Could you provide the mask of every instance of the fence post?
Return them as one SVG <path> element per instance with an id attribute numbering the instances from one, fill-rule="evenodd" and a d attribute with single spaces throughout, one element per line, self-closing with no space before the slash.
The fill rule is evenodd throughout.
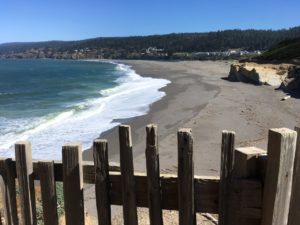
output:
<path id="1" fill-rule="evenodd" d="M 191 129 L 179 129 L 178 134 L 178 191 L 179 225 L 191 225 L 196 224 L 196 219 L 194 199 L 194 173 L 193 150 L 193 141 L 192 136 Z"/>
<path id="2" fill-rule="evenodd" d="M 149 209 L 150 225 L 163 225 L 162 215 L 161 200 L 160 177 L 159 156 L 157 138 L 157 126 L 151 124 L 146 127 L 146 162 L 147 172 L 148 194 Z"/>
<path id="3" fill-rule="evenodd" d="M 42 204 L 43 208 L 43 212 L 44 224 L 47 225 L 57 225 L 58 223 L 57 205 L 56 188 L 55 180 L 54 175 L 54 162 L 52 161 L 39 161 L 38 164 L 39 175 L 41 188 Z"/>
<path id="4" fill-rule="evenodd" d="M 277 129 L 269 129 L 268 150 L 267 170 L 266 172 L 264 186 L 262 218 L 262 225 L 285 225 L 288 223 L 288 219 L 293 173 L 294 162 L 296 145 L 296 140 L 297 134 L 295 131 L 285 128 L 281 128 Z"/>
<path id="5" fill-rule="evenodd" d="M 295 131 L 297 132 L 297 136 L 296 151 L 294 163 L 293 182 L 292 186 L 291 199 L 290 209 L 289 214 L 288 225 L 298 225 L 300 221 L 300 127 L 295 127 Z"/>
<path id="6" fill-rule="evenodd" d="M 108 144 L 106 140 L 99 139 L 94 141 L 93 146 L 93 151 L 95 171 L 95 185 L 96 201 L 98 217 L 98 225 L 111 225 L 111 214 L 109 185 L 109 175 L 108 152 Z"/>
<path id="7" fill-rule="evenodd" d="M 123 210 L 124 225 L 138 225 L 137 212 L 136 204 L 135 185 L 134 170 L 133 161 L 132 146 L 131 131 L 130 126 L 126 125 L 120 125 L 119 128 L 120 155 L 121 178 L 122 186 Z"/>
<path id="8" fill-rule="evenodd" d="M 83 185 L 82 162 L 82 149 L 80 144 L 67 144 L 62 147 L 63 176 L 63 190 L 64 194 L 65 214 L 66 225 L 85 225 L 84 218 L 84 212 L 83 189 Z"/>
<path id="9" fill-rule="evenodd" d="M 8 158 L 4 159 L 0 159 L 0 171 L 2 178 L 0 183 L 2 195 L 2 199 L 4 208 L 4 215 L 5 221 L 7 225 L 17 225 L 18 223 L 17 209 L 16 200 L 16 189 L 13 164 L 12 163 L 12 159 Z"/>
<path id="10" fill-rule="evenodd" d="M 230 206 L 229 202 L 230 198 L 230 184 L 232 177 L 233 170 L 234 164 L 234 159 L 235 137 L 235 132 L 225 130 L 222 133 L 221 157 L 220 176 L 219 199 L 219 225 L 230 225 L 231 221 L 228 219 L 230 219 L 229 214 Z"/>
<path id="11" fill-rule="evenodd" d="M 31 143 L 26 141 L 22 142 L 17 142 L 15 145 L 16 169 L 18 180 L 19 187 L 20 191 L 21 209 L 21 220 L 24 225 L 31 225 L 36 224 L 36 218 L 35 195 L 34 186 L 33 171 L 32 158 Z"/>
<path id="12" fill-rule="evenodd" d="M 261 205 L 262 199 L 261 200 L 262 193 L 262 183 L 256 191 L 258 196 L 252 195 L 248 192 L 245 192 L 242 188 L 237 195 L 231 196 L 230 207 L 230 218 L 229 220 L 231 225 L 254 225 L 252 224 L 259 225 L 262 219 L 259 218 L 253 218 L 254 213 L 259 215 L 260 209 L 255 207 L 257 200 Z M 266 151 L 255 147 L 245 147 L 241 148 L 236 148 L 234 157 L 234 161 L 233 178 L 232 183 L 241 181 L 252 180 L 260 180 L 259 176 L 260 172 L 259 157 L 263 155 L 266 155 Z M 231 191 L 235 192 L 234 187 Z M 253 196 L 250 198 L 247 196 Z"/>

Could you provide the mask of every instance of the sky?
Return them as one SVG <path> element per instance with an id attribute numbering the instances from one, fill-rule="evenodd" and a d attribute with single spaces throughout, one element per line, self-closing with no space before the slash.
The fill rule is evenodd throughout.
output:
<path id="1" fill-rule="evenodd" d="M 300 0 L 104 0 L 0 0 L 0 43 L 13 42 L 43 41 L 50 40 L 78 40 L 96 37 L 144 35 L 173 33 L 184 32 L 203 32 L 230 29 L 276 29 L 287 28 L 300 25 Z"/>

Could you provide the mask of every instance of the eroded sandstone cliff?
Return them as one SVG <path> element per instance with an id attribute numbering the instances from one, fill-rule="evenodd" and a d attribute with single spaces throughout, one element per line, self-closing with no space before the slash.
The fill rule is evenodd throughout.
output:
<path id="1" fill-rule="evenodd" d="M 235 63 L 231 65 L 231 69 L 229 74 L 228 79 L 232 81 L 237 81 L 255 84 L 256 85 L 268 85 L 282 88 L 283 90 L 288 92 L 298 90 L 300 91 L 300 66 L 289 64 L 260 64 L 247 62 L 245 63 Z"/>

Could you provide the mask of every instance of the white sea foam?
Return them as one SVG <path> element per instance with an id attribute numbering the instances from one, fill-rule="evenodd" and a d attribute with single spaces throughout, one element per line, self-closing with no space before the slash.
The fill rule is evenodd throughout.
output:
<path id="1" fill-rule="evenodd" d="M 30 140 L 32 144 L 33 157 L 37 159 L 61 159 L 61 147 L 64 143 L 71 142 L 81 142 L 84 149 L 91 146 L 93 139 L 97 138 L 101 133 L 119 124 L 120 123 L 113 121 L 117 119 L 124 119 L 139 116 L 147 113 L 151 104 L 160 99 L 166 94 L 159 90 L 170 82 L 169 80 L 142 77 L 135 72 L 130 66 L 122 64 L 117 64 L 117 70 L 122 74 L 117 80 L 119 85 L 113 88 L 99 91 L 99 98 L 89 99 L 74 106 L 73 110 L 62 112 L 57 115 L 51 115 L 37 120 L 33 119 L 24 121 L 20 120 L 14 122 L 19 124 L 20 129 L 11 132 L 7 131 L 5 135 L 0 137 L 0 152 L 1 156 L 15 157 L 12 145 L 19 140 Z M 5 125 L 5 121 L 0 118 L 0 122 Z"/>
<path id="2" fill-rule="evenodd" d="M 4 93 L 6 92 L 2 93 L 0 91 L 0 96 L 3 95 L 10 95 L 10 93 Z"/>

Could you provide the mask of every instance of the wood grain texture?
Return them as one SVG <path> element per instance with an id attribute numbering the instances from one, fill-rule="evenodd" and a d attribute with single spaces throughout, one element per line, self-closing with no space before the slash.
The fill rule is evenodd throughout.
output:
<path id="1" fill-rule="evenodd" d="M 85 225 L 84 216 L 84 211 L 83 190 L 83 186 L 82 163 L 82 150 L 81 145 L 76 143 L 67 144 L 62 147 L 63 174 L 63 187 L 64 195 L 65 213 L 66 225 Z"/>
<path id="2" fill-rule="evenodd" d="M 194 200 L 194 172 L 193 149 L 193 140 L 192 136 L 191 129 L 180 129 L 178 132 L 178 197 L 179 219 L 179 225 L 192 225 L 196 223 L 195 209 Z"/>
<path id="3" fill-rule="evenodd" d="M 256 214 L 259 210 L 261 213 L 261 207 L 258 208 L 257 205 L 262 205 L 262 198 L 259 196 L 262 196 L 262 183 L 259 177 L 258 169 L 260 169 L 259 164 L 259 157 L 262 155 L 266 155 L 266 151 L 255 147 L 244 147 L 242 148 L 237 148 L 235 151 L 233 175 L 232 176 L 231 184 L 233 184 L 238 180 L 243 179 L 248 186 L 253 185 L 257 185 L 255 190 L 255 188 L 250 191 L 242 191 L 240 196 L 232 194 L 237 191 L 235 187 L 231 185 L 230 212 L 229 217 L 232 225 L 255 225 L 261 223 L 261 217 L 255 218 L 254 214 Z M 257 182 L 251 183 L 251 179 L 255 180 Z M 257 193 L 258 198 L 252 198 Z"/>
<path id="4" fill-rule="evenodd" d="M 220 174 L 219 205 L 219 224 L 222 225 L 230 225 L 230 200 L 231 196 L 230 186 L 232 178 L 233 171 L 234 165 L 234 154 L 235 136 L 235 132 L 229 131 L 223 131 L 222 134 L 221 158 Z"/>
<path id="5" fill-rule="evenodd" d="M 15 165 L 10 158 L 6 158 L 4 159 L 0 159 L 0 168 L 1 180 L 0 184 L 1 188 L 3 202 L 4 212 L 4 217 L 7 225 L 17 225 L 18 223 L 17 207 L 16 200 L 16 188 L 14 172 L 15 172 Z"/>
<path id="6" fill-rule="evenodd" d="M 123 209 L 124 225 L 137 225 L 138 223 L 137 219 L 136 196 L 135 183 L 134 174 L 133 159 L 132 146 L 131 131 L 130 126 L 125 125 L 121 125 L 119 128 L 119 132 L 120 154 L 120 159 L 121 175 L 122 173 L 121 179 L 121 183 L 123 199 Z"/>
<path id="7" fill-rule="evenodd" d="M 31 146 L 30 142 L 24 141 L 26 142 L 18 142 L 15 144 L 16 166 L 16 170 L 17 174 L 20 193 L 21 209 L 21 223 L 25 225 L 29 225 L 36 224 L 36 217 L 35 196 L 34 185 L 33 174 L 32 157 Z"/>
<path id="8" fill-rule="evenodd" d="M 110 185 L 109 178 L 108 155 L 108 145 L 107 140 L 103 140 L 95 140 L 93 144 L 93 151 L 95 170 L 95 187 L 96 201 L 98 217 L 98 225 L 111 225 L 111 215 L 110 198 L 109 191 L 110 193 L 109 183 Z"/>
<path id="9" fill-rule="evenodd" d="M 94 162 L 92 161 L 84 161 L 82 162 L 83 172 L 83 179 L 84 183 L 93 184 L 95 183 L 95 171 Z M 55 161 L 54 162 L 54 176 L 56 181 L 63 181 L 63 168 L 62 161 L 57 160 Z M 40 180 L 39 175 L 38 161 L 33 161 L 33 176 L 34 180 Z M 120 167 L 118 163 L 114 162 L 110 162 L 109 165 L 109 171 L 120 171 Z M 11 165 L 12 169 L 11 174 L 12 172 L 12 177 L 17 178 L 16 169 L 16 164 L 15 160 L 12 160 Z"/>
<path id="10" fill-rule="evenodd" d="M 218 213 L 219 189 L 219 185 L 220 181 L 219 177 L 205 176 L 194 176 L 195 211 L 202 213 Z M 235 191 L 236 198 L 242 198 L 239 196 L 244 196 L 245 202 L 243 210 L 243 213 L 252 212 L 250 216 L 254 218 L 261 218 L 261 194 L 261 190 L 257 187 L 261 186 L 261 182 L 254 180 L 238 180 L 233 182 Z M 177 175 L 167 174 L 160 174 L 160 180 L 161 184 L 162 208 L 170 210 L 178 210 L 178 192 Z M 136 206 L 141 207 L 148 207 L 148 195 L 146 191 L 148 184 L 148 179 L 146 173 L 134 173 L 136 196 Z M 122 205 L 123 203 L 122 193 L 121 174 L 120 172 L 110 172 L 109 176 L 110 196 L 110 203 L 114 205 Z"/>
<path id="11" fill-rule="evenodd" d="M 47 225 L 58 225 L 57 203 L 56 189 L 56 185 L 54 175 L 54 162 L 52 161 L 40 161 L 38 162 L 39 168 L 39 173 L 41 189 L 43 212 L 44 224 Z"/>
<path id="12" fill-rule="evenodd" d="M 263 199 L 263 204 L 262 225 L 286 225 L 288 221 L 288 217 L 289 211 L 292 183 L 294 162 L 296 145 L 296 138 L 297 134 L 295 131 L 285 128 L 278 129 L 269 129 L 268 150 L 268 155 L 267 168 L 265 177 Z"/>
<path id="13" fill-rule="evenodd" d="M 233 173 L 233 177 L 242 178 L 258 178 L 260 175 L 260 167 L 258 158 L 267 154 L 267 151 L 256 147 L 244 147 L 240 148 L 236 148 L 235 153 L 235 160 Z"/>
<path id="14" fill-rule="evenodd" d="M 163 225 L 162 214 L 161 199 L 160 178 L 160 174 L 159 157 L 157 137 L 157 125 L 148 125 L 146 128 L 146 149 L 145 153 L 146 157 L 146 162 L 148 185 L 148 191 L 149 213 L 150 225 Z"/>
<path id="15" fill-rule="evenodd" d="M 296 150 L 294 163 L 293 180 L 291 196 L 291 201 L 289 214 L 288 225 L 298 225 L 300 221 L 300 127 L 295 127 L 295 131 L 297 132 L 297 137 Z"/>

